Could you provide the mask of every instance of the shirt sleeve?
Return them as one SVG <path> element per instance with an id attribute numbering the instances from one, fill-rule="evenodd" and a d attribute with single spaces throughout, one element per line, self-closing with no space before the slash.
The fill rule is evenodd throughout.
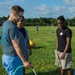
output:
<path id="1" fill-rule="evenodd" d="M 69 29 L 67 29 L 66 33 L 66 37 L 70 37 L 71 39 L 72 35 L 72 31 Z"/>
<path id="2" fill-rule="evenodd" d="M 19 32 L 17 27 L 10 29 L 9 33 L 10 37 L 11 40 L 18 39 L 19 39 Z"/>
<path id="3" fill-rule="evenodd" d="M 27 42 L 29 47 L 29 42 L 28 31 L 26 30 Z"/>

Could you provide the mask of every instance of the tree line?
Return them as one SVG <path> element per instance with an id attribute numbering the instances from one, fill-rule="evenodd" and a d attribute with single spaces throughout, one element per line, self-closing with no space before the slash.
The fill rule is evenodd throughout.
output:
<path id="1" fill-rule="evenodd" d="M 37 26 L 35 25 L 42 26 L 57 26 L 57 19 L 55 18 L 47 18 L 42 17 L 38 18 L 25 18 L 25 22 L 24 25 L 27 26 Z M 66 24 L 69 26 L 75 26 L 75 17 L 70 19 L 66 18 Z M 0 21 L 1 23 L 3 20 L 3 22 L 7 20 L 9 16 L 8 17 L 2 16 L 4 17 L 0 17 Z M 0 24 L 1 25 L 3 24 L 0 23 Z"/>

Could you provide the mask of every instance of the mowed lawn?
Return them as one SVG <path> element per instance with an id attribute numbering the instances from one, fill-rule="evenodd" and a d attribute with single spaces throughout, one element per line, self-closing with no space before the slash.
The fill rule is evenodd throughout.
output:
<path id="1" fill-rule="evenodd" d="M 27 31 L 28 29 L 29 39 L 35 42 L 36 46 L 34 49 L 32 49 L 33 54 L 30 56 L 29 57 L 29 61 L 33 64 L 35 71 L 36 69 L 37 75 L 60 75 L 59 68 L 54 65 L 55 60 L 54 51 L 56 48 L 56 28 L 58 27 L 50 26 L 39 26 L 39 32 L 37 35 L 35 26 L 30 27 L 32 26 L 26 26 Z M 72 40 L 72 61 L 73 59 L 72 67 L 74 70 L 75 66 L 75 27 L 70 27 L 72 30 L 73 35 Z M 2 53 L 1 44 L 0 47 L 0 75 L 7 75 L 1 63 L 1 59 Z M 26 69 L 26 75 L 34 75 L 34 74 L 31 68 L 27 68 L 29 69 Z M 1 33 L 1 28 L 0 31 Z"/>

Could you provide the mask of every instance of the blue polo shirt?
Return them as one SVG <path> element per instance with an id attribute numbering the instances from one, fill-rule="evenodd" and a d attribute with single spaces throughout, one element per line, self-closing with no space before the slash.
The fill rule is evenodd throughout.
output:
<path id="1" fill-rule="evenodd" d="M 20 32 L 20 37 L 22 38 L 18 40 L 21 41 L 20 46 L 26 59 L 27 59 L 28 55 L 28 49 L 29 43 L 28 34 L 27 30 L 23 27 L 22 28 L 18 28 Z"/>
<path id="2" fill-rule="evenodd" d="M 19 39 L 19 32 L 17 27 L 12 21 L 8 20 L 4 22 L 2 26 L 2 31 L 1 42 L 2 46 L 3 54 L 10 56 L 16 56 L 17 55 L 12 44 L 11 40 L 18 39 Z"/>

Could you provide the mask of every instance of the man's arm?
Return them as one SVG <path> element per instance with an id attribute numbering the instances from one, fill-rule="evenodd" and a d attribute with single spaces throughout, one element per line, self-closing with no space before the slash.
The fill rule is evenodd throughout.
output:
<path id="1" fill-rule="evenodd" d="M 63 53 L 66 54 L 67 51 L 70 46 L 71 42 L 71 38 L 67 37 L 69 38 L 66 38 L 67 45 L 66 43 L 66 45 Z"/>
<path id="2" fill-rule="evenodd" d="M 30 66 L 29 62 L 26 61 L 22 52 L 21 48 L 19 46 L 19 40 L 17 39 L 13 40 L 12 39 L 12 43 L 17 54 L 19 56 L 23 63 L 25 67 L 26 67 Z"/>
<path id="3" fill-rule="evenodd" d="M 56 43 L 56 49 L 58 49 L 58 38 L 57 36 Z"/>
<path id="4" fill-rule="evenodd" d="M 66 38 L 66 42 L 67 42 L 63 53 L 61 57 L 61 59 L 64 59 L 65 57 L 65 55 L 67 51 L 70 46 L 71 42 L 71 38 L 69 37 Z"/>

